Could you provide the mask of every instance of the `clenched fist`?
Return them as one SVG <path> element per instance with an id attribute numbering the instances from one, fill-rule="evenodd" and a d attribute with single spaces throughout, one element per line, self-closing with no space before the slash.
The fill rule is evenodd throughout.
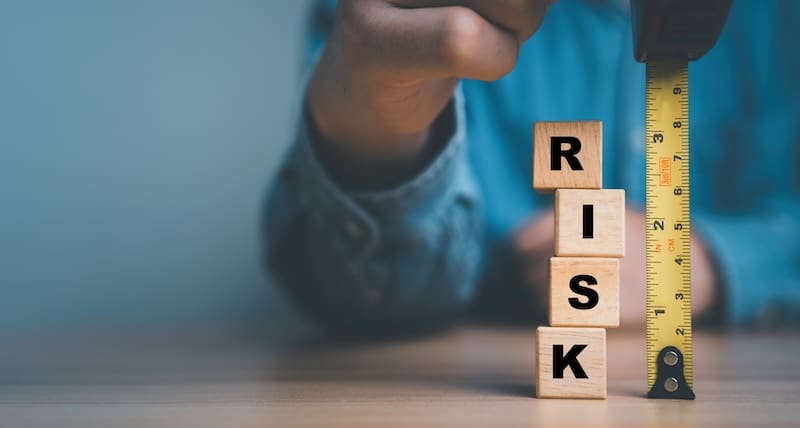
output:
<path id="1" fill-rule="evenodd" d="M 425 146 L 433 122 L 448 103 L 459 78 L 495 80 L 510 72 L 515 65 L 520 45 L 539 28 L 550 0 L 340 0 L 338 6 L 333 31 L 312 77 L 307 96 L 308 108 L 329 149 L 353 165 L 390 170 L 405 167 L 417 161 Z"/>

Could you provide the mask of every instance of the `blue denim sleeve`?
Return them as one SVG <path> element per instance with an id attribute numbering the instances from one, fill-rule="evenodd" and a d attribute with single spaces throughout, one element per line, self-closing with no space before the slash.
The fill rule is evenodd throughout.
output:
<path id="1" fill-rule="evenodd" d="M 353 192 L 339 185 L 327 172 L 315 148 L 309 121 L 304 116 L 300 120 L 297 136 L 273 186 L 267 204 L 267 256 L 269 268 L 292 301 L 322 327 L 350 332 L 369 330 L 403 330 L 431 326 L 454 319 L 474 295 L 481 265 L 481 204 L 479 191 L 466 157 L 463 98 L 459 91 L 454 97 L 453 106 L 443 114 L 455 115 L 455 129 L 443 148 L 427 167 L 410 180 L 392 188 L 374 192 Z"/>
<path id="2" fill-rule="evenodd" d="M 758 323 L 771 324 L 800 321 L 800 270 L 800 243 L 796 240 L 800 233 L 800 202 L 785 199 L 772 201 L 767 208 L 756 214 L 739 216 L 721 215 L 698 215 L 696 222 L 699 231 L 714 255 L 721 281 L 726 286 L 723 292 L 724 310 L 727 321 L 735 325 Z"/>

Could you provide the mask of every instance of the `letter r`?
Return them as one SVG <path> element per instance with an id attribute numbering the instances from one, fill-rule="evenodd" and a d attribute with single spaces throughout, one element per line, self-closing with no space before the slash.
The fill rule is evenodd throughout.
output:
<path id="1" fill-rule="evenodd" d="M 581 171 L 584 169 L 576 155 L 581 149 L 581 143 L 579 139 L 573 136 L 551 136 L 551 170 L 556 171 L 562 170 L 561 163 L 562 156 L 566 160 L 572 170 Z M 568 148 L 564 149 L 564 145 L 568 145 Z"/>

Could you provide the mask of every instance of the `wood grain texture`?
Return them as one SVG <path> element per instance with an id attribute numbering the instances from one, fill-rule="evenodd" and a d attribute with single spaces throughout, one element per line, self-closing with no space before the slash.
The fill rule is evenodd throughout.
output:
<path id="1" fill-rule="evenodd" d="M 598 189 L 602 188 L 602 121 L 576 121 L 574 122 L 535 122 L 533 132 L 533 186 L 536 190 L 548 192 L 558 188 L 569 188 Z M 575 155 L 583 170 L 573 170 L 562 156 L 560 160 L 562 170 L 553 170 L 551 163 L 552 152 L 551 147 L 553 137 L 576 137 L 580 143 L 580 149 Z M 566 149 L 570 145 L 562 145 Z"/>
<path id="2" fill-rule="evenodd" d="M 536 397 L 541 398 L 582 398 L 605 399 L 607 394 L 606 330 L 601 328 L 538 327 L 536 334 L 537 357 L 536 380 Z M 576 359 L 578 365 L 575 369 L 582 368 L 585 373 L 585 378 L 581 378 L 569 367 L 563 370 L 562 377 L 557 379 L 554 373 L 554 346 L 562 346 L 562 357 L 568 355 L 572 351 L 578 350 Z M 585 346 L 581 349 L 573 349 L 574 346 Z"/>
<path id="3" fill-rule="evenodd" d="M 625 251 L 625 190 L 617 189 L 591 190 L 567 189 L 557 189 L 555 196 L 555 256 L 566 256 L 624 257 Z M 584 205 L 591 205 L 593 213 L 592 238 L 584 238 Z"/>
<path id="4" fill-rule="evenodd" d="M 0 355 L 0 424 L 4 427 L 68 428 L 149 427 L 236 428 L 279 427 L 313 428 L 406 427 L 476 428 L 495 427 L 709 427 L 713 428 L 796 427 L 800 416 L 800 339 L 795 328 L 779 332 L 746 331 L 715 334 L 699 331 L 695 334 L 695 401 L 647 400 L 644 331 L 624 328 L 608 331 L 608 400 L 538 400 L 534 398 L 535 348 L 534 327 L 498 328 L 467 326 L 428 337 L 361 343 L 339 343 L 320 340 L 306 332 L 290 340 L 272 341 L 261 334 L 246 335 L 239 331 L 222 331 L 212 336 L 199 327 L 186 331 L 164 329 L 102 336 L 85 332 L 70 334 L 60 331 L 49 338 L 27 334 L 25 339 L 4 339 Z"/>
<path id="5" fill-rule="evenodd" d="M 620 270 L 619 259 L 611 258 L 577 257 L 554 257 L 550 259 L 549 290 L 549 326 L 578 327 L 619 327 L 620 278 Z M 572 281 L 595 292 L 597 297 L 595 306 L 584 308 L 571 304 L 569 299 L 577 299 L 577 303 L 590 303 L 589 296 L 574 293 L 570 287 Z M 588 284 L 584 274 L 596 280 L 596 284 Z"/>

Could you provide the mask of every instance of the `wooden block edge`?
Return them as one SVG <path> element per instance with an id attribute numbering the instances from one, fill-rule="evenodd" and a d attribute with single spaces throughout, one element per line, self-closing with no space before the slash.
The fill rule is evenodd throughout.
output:
<path id="1" fill-rule="evenodd" d="M 591 327 L 566 327 L 544 326 L 538 326 L 536 330 L 535 337 L 536 366 L 535 369 L 535 390 L 537 399 L 560 399 L 583 400 L 606 400 L 608 395 L 608 361 L 607 332 L 605 328 Z M 602 393 L 595 396 L 573 397 L 556 396 L 542 395 L 540 385 L 540 373 L 541 369 L 540 364 L 540 338 L 541 330 L 546 330 L 549 329 L 572 329 L 600 331 L 602 334 L 604 368 Z"/>
<path id="2" fill-rule="evenodd" d="M 599 138 L 601 145 L 598 155 L 598 160 L 601 166 L 597 184 L 589 187 L 572 187 L 566 188 L 572 190 L 603 190 L 603 145 L 604 129 L 602 120 L 577 120 L 573 121 L 537 121 L 533 122 L 531 128 L 532 132 L 531 137 L 532 149 L 531 166 L 532 188 L 539 193 L 547 194 L 551 194 L 555 191 L 560 189 L 559 187 L 543 185 L 542 183 L 537 183 L 535 171 L 535 166 L 536 160 L 535 155 L 536 129 L 538 125 L 542 124 L 557 125 L 575 123 L 586 123 L 597 124 L 599 131 Z"/>
<path id="3" fill-rule="evenodd" d="M 552 256 L 549 260 L 547 284 L 548 284 L 548 327 L 564 327 L 587 328 L 601 328 L 605 329 L 612 328 L 619 328 L 620 324 L 621 294 L 621 273 L 620 258 L 612 257 L 572 257 Z M 573 259 L 592 259 L 608 261 L 612 261 L 616 264 L 616 268 L 618 272 L 618 280 L 616 284 L 618 300 L 617 305 L 617 316 L 614 323 L 608 324 L 568 324 L 557 322 L 553 318 L 554 310 L 552 292 L 553 288 L 552 279 L 552 260 L 557 258 L 560 259 L 568 258 Z"/>
<path id="4" fill-rule="evenodd" d="M 555 189 L 555 195 L 553 208 L 554 210 L 554 223 L 555 243 L 554 256 L 559 257 L 580 257 L 603 258 L 624 258 L 626 253 L 626 210 L 626 194 L 625 189 L 602 189 L 564 188 L 562 189 Z M 621 203 L 621 211 L 623 212 L 621 232 L 622 240 L 620 253 L 594 253 L 592 254 L 565 252 L 561 250 L 558 237 L 559 235 L 559 212 L 558 208 L 559 206 L 560 194 L 564 192 L 577 191 L 583 191 L 585 190 L 599 190 L 613 192 L 618 192 L 622 194 Z"/>

